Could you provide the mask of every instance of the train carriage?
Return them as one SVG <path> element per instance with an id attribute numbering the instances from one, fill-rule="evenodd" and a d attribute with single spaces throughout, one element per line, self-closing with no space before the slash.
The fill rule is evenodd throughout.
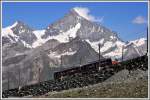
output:
<path id="1" fill-rule="evenodd" d="M 99 63 L 99 60 L 92 62 L 89 63 L 84 65 L 80 66 L 73 67 L 68 69 L 57 72 L 54 73 L 54 79 L 57 80 L 61 80 L 66 77 L 72 75 L 76 73 L 86 73 L 86 72 L 94 70 L 94 71 L 99 70 L 100 67 L 105 67 L 106 65 L 109 66 L 107 65 L 112 65 L 112 61 L 111 58 L 107 58 L 109 59 L 101 59 Z"/>

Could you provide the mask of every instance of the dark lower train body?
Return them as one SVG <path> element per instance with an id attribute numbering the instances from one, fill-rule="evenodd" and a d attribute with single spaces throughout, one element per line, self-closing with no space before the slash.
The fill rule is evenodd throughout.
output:
<path id="1" fill-rule="evenodd" d="M 57 80 L 61 80 L 61 78 L 68 77 L 66 76 L 72 75 L 76 73 L 82 73 L 87 72 L 93 70 L 99 70 L 101 68 L 105 67 L 107 65 L 112 65 L 112 61 L 111 58 L 107 58 L 109 59 L 103 59 L 99 61 L 100 60 L 92 62 L 88 64 L 80 66 L 78 66 L 64 70 L 57 72 L 54 73 L 54 79 Z"/>
<path id="2" fill-rule="evenodd" d="M 71 75 L 73 75 L 77 73 L 88 73 L 90 71 L 98 71 L 103 69 L 104 70 L 111 68 L 110 69 L 116 70 L 114 71 L 118 71 L 122 69 L 126 69 L 130 71 L 131 70 L 137 69 L 146 70 L 148 69 L 148 67 L 147 63 L 144 62 L 148 62 L 148 58 L 147 55 L 145 55 L 140 57 L 139 57 L 129 60 L 121 62 L 116 61 L 112 61 L 111 58 L 105 59 L 100 60 L 89 63 L 85 65 L 79 66 L 78 66 L 64 70 L 57 72 L 54 73 L 54 79 L 57 80 L 61 80 L 63 78 L 67 77 Z M 140 64 L 141 66 L 138 65 Z M 106 67 L 110 67 L 108 68 Z"/>

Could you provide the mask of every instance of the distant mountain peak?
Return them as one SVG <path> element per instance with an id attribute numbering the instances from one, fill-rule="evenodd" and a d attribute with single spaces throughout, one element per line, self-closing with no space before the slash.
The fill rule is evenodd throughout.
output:
<path id="1" fill-rule="evenodd" d="M 70 13 L 76 16 L 80 16 L 78 12 L 73 8 L 70 10 Z"/>
<path id="2" fill-rule="evenodd" d="M 66 16 L 70 16 L 70 15 L 74 17 L 76 19 L 81 20 L 85 20 L 92 21 L 90 20 L 89 20 L 85 14 L 83 13 L 81 13 L 83 12 L 79 10 L 75 7 L 76 8 L 72 8 L 69 12 L 70 13 L 66 14 Z"/>
<path id="3" fill-rule="evenodd" d="M 90 14 L 90 10 L 88 8 L 82 7 L 74 7 L 73 10 L 75 12 L 80 16 L 85 19 L 89 21 L 96 22 L 98 21 L 94 16 Z"/>
<path id="4" fill-rule="evenodd" d="M 14 22 L 15 23 L 8 27 L 12 29 L 13 28 L 17 26 L 26 26 L 25 23 L 19 20 L 18 20 Z"/>
<path id="5" fill-rule="evenodd" d="M 141 45 L 145 44 L 145 43 L 147 39 L 145 38 L 139 38 L 141 39 L 137 39 L 129 42 L 129 44 L 133 44 L 137 46 L 141 46 Z"/>
<path id="6" fill-rule="evenodd" d="M 33 29 L 23 22 L 19 20 L 17 20 L 13 25 L 13 27 L 11 27 L 12 30 L 16 29 L 20 30 L 25 29 L 23 30 L 33 31 Z M 28 33 L 28 32 L 27 31 L 27 33 Z"/>
<path id="7" fill-rule="evenodd" d="M 15 26 L 18 24 L 17 20 L 15 23 L 10 26 L 10 28 L 16 27 Z"/>

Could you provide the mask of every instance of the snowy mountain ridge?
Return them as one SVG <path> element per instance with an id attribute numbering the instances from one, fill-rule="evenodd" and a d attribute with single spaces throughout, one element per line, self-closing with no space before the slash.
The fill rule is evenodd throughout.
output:
<path id="1" fill-rule="evenodd" d="M 145 44 L 145 43 L 147 39 L 145 38 L 138 38 L 140 39 L 133 40 L 128 43 L 128 44 L 132 43 L 137 46 L 141 46 L 141 45 Z"/>
<path id="2" fill-rule="evenodd" d="M 18 42 L 22 43 L 25 47 L 30 48 L 35 48 L 41 46 L 47 42 L 48 41 L 53 39 L 58 41 L 61 43 L 65 43 L 69 42 L 73 39 L 77 37 L 79 37 L 83 40 L 84 40 L 91 45 L 90 46 L 98 53 L 98 45 L 100 42 L 101 46 L 101 52 L 104 57 L 109 57 L 120 58 L 122 53 L 122 47 L 125 46 L 129 45 L 133 43 L 135 48 L 145 44 L 145 38 L 142 38 L 138 40 L 135 40 L 131 41 L 128 43 L 127 44 L 121 40 L 120 39 L 117 35 L 118 34 L 108 29 L 101 25 L 96 24 L 87 19 L 85 15 L 84 17 L 81 12 L 76 8 L 72 8 L 69 13 L 64 16 L 65 17 L 61 19 L 54 23 L 49 25 L 46 29 L 42 30 L 33 30 L 28 27 L 28 25 L 25 25 L 23 22 L 17 21 L 12 25 L 2 29 L 2 36 L 5 44 L 5 42 L 13 43 Z M 15 32 L 17 31 L 18 33 L 16 34 Z"/>

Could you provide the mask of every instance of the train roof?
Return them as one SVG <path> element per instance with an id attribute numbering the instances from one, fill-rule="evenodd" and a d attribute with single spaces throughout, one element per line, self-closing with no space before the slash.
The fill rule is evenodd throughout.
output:
<path id="1" fill-rule="evenodd" d="M 85 64 L 73 66 L 71 67 L 64 67 L 63 65 L 63 69 L 61 69 L 58 71 L 55 72 L 59 72 L 67 70 L 70 70 L 74 68 L 80 67 L 91 64 L 99 62 L 99 60 L 94 61 L 90 62 L 89 62 Z M 110 58 L 105 58 L 101 59 L 101 61 L 110 60 L 112 59 Z"/>

